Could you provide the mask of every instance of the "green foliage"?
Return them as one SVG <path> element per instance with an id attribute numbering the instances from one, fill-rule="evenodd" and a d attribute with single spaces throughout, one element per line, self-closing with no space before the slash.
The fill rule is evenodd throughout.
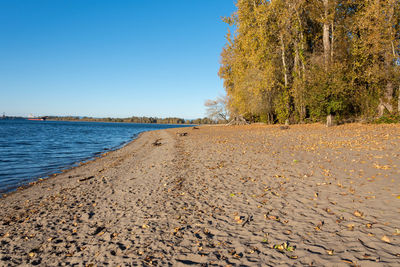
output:
<path id="1" fill-rule="evenodd" d="M 283 123 L 289 118 L 290 112 L 290 108 L 287 104 L 290 100 L 290 96 L 288 91 L 285 91 L 280 94 L 277 97 L 275 101 L 275 112 L 279 123 Z"/>
<path id="2" fill-rule="evenodd" d="M 400 123 L 400 115 L 386 115 L 388 116 L 383 116 L 374 120 L 373 123 L 378 124 L 385 124 Z"/>

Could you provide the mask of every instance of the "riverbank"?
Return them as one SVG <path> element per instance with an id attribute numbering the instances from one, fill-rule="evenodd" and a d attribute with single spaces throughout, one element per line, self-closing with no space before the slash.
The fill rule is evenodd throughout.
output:
<path id="1" fill-rule="evenodd" d="M 400 264 L 400 224 L 400 126 L 351 124 L 329 128 L 319 125 L 295 125 L 283 131 L 279 126 L 260 125 L 229 127 L 221 126 L 164 130 L 147 132 L 130 144 L 105 156 L 0 199 L 0 265 L 38 264 L 43 265 L 69 265 L 77 263 L 84 265 L 166 264 L 253 265 L 333 265 Z"/>

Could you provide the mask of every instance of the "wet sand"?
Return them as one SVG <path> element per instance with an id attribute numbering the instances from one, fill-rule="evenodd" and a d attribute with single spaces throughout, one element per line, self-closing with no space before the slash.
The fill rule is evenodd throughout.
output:
<path id="1" fill-rule="evenodd" d="M 329 266 L 400 266 L 400 125 L 372 125 L 352 124 L 329 128 L 319 125 L 295 125 L 284 131 L 278 126 L 257 125 L 224 127 L 220 126 L 163 130 L 144 133 L 138 139 L 121 149 L 81 166 L 72 169 L 0 199 L 0 266 L 29 265 L 53 266 L 58 265 L 94 266 L 141 265 L 198 265 L 223 266 L 232 265 L 265 266 L 300 265 Z M 177 132 L 187 132 L 187 136 L 176 135 Z M 157 139 L 160 145 L 152 145 Z"/>

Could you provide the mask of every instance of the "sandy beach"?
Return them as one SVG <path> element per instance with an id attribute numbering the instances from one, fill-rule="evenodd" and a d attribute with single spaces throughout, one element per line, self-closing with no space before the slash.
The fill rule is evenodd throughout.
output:
<path id="1" fill-rule="evenodd" d="M 279 126 L 254 125 L 246 126 L 205 126 L 198 129 L 184 128 L 146 132 L 136 140 L 121 149 L 109 153 L 100 158 L 42 181 L 30 187 L 10 194 L 0 199 L 0 266 L 31 265 L 49 266 L 64 265 L 88 266 L 183 265 L 222 266 L 294 266 L 400 266 L 400 125 L 374 125 L 352 124 L 327 128 L 322 125 L 294 125 L 282 130 Z"/>

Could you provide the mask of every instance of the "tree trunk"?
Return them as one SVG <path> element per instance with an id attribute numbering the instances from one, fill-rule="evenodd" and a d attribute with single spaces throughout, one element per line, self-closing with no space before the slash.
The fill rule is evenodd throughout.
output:
<path id="1" fill-rule="evenodd" d="M 398 99 L 398 112 L 400 115 L 400 87 L 399 85 Z"/>
<path id="2" fill-rule="evenodd" d="M 299 59 L 299 53 L 298 44 L 297 40 L 294 45 L 295 45 L 295 53 L 294 60 L 293 64 L 295 72 L 298 77 L 300 77 Z"/>
<path id="3" fill-rule="evenodd" d="M 390 80 L 387 84 L 387 86 L 384 98 L 384 104 L 386 109 L 391 113 L 393 112 L 393 104 L 392 106 L 393 93 L 394 89 L 393 88 L 393 84 Z"/>
<path id="4" fill-rule="evenodd" d="M 326 70 L 327 70 L 329 65 L 330 49 L 330 42 L 329 29 L 328 14 L 328 10 L 329 0 L 323 0 L 324 8 L 324 14 L 323 33 L 323 37 L 324 57 L 324 65 Z"/>
<path id="5" fill-rule="evenodd" d="M 326 127 L 330 127 L 333 126 L 333 118 L 331 117 L 333 117 L 330 113 L 327 117 Z"/>
<path id="6" fill-rule="evenodd" d="M 334 52 L 334 23 L 332 20 L 331 27 L 331 38 L 330 51 L 331 53 L 330 52 L 331 59 L 330 57 L 330 62 L 333 62 Z"/>
<path id="7" fill-rule="evenodd" d="M 289 93 L 288 82 L 288 74 L 286 61 L 285 46 L 283 36 L 283 34 L 280 35 L 281 43 L 281 49 L 282 61 L 284 73 L 284 83 L 285 89 L 283 89 L 287 92 L 288 96 L 288 99 L 286 103 L 286 107 L 288 111 L 289 117 L 290 117 L 291 102 Z"/>
<path id="8" fill-rule="evenodd" d="M 393 83 L 390 81 L 388 81 L 384 95 L 380 100 L 380 103 L 378 107 L 378 117 L 382 117 L 384 114 L 385 109 L 390 113 L 394 112 L 393 111 L 392 98 L 393 100 Z"/>
<path id="9" fill-rule="evenodd" d="M 281 50 L 282 62 L 284 74 L 284 81 L 285 89 L 287 89 L 288 85 L 287 64 L 286 66 L 286 64 L 285 47 L 283 38 L 283 34 L 280 35 L 281 45 Z"/>

